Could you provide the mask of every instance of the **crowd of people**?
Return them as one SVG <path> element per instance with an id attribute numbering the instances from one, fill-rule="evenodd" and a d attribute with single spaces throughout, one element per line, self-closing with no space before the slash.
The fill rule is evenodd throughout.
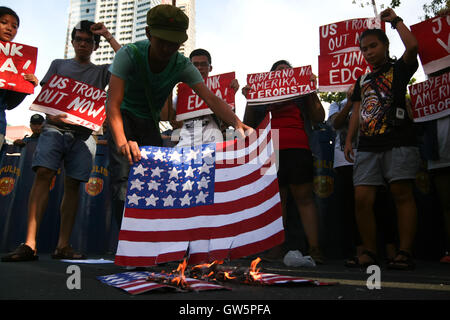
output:
<path id="1" fill-rule="evenodd" d="M 113 215 L 120 226 L 125 200 L 130 166 L 141 159 L 139 146 L 154 145 L 186 146 L 216 141 L 218 132 L 223 133 L 225 128 L 232 127 L 242 137 L 251 133 L 267 113 L 271 114 L 272 129 L 279 131 L 278 174 L 283 221 L 286 228 L 288 205 L 295 206 L 305 231 L 309 254 L 316 264 L 327 263 L 319 243 L 319 218 L 313 190 L 314 167 L 309 135 L 313 125 L 325 122 L 325 111 L 316 92 L 287 102 L 259 106 L 247 106 L 243 122 L 238 118 L 227 103 L 212 92 L 204 82 L 212 69 L 212 57 L 206 49 L 195 49 L 188 58 L 177 52 L 181 44 L 187 40 L 188 18 L 178 7 L 159 4 L 147 13 L 146 40 L 121 46 L 102 23 L 82 21 L 75 26 L 71 34 L 75 55 L 74 59 L 58 59 L 53 61 L 41 82 L 42 87 L 55 73 L 104 89 L 109 86 L 106 106 L 110 178 Z M 346 236 L 345 253 L 353 257 L 344 262 L 346 266 L 362 268 L 380 263 L 376 236 L 378 227 L 384 230 L 388 268 L 403 270 L 414 269 L 413 244 L 417 227 L 417 211 L 412 190 L 420 159 L 417 136 L 405 99 L 407 84 L 418 67 L 416 38 L 391 8 L 381 12 L 381 19 L 396 29 L 405 47 L 405 52 L 398 60 L 389 57 L 389 40 L 384 31 L 377 29 L 366 30 L 360 37 L 360 50 L 374 71 L 360 77 L 347 93 L 346 100 L 331 105 L 328 122 L 336 131 L 334 163 L 338 204 L 345 213 Z M 85 255 L 74 250 L 69 242 L 77 211 L 80 183 L 88 181 L 93 161 L 84 161 L 95 157 L 96 142 L 90 130 L 69 121 L 65 115 L 46 116 L 45 122 L 37 115 L 31 118 L 30 125 L 42 124 L 32 166 L 36 174 L 28 201 L 28 227 L 25 241 L 12 252 L 2 257 L 2 261 L 9 262 L 37 260 L 37 235 L 48 201 L 49 186 L 63 159 L 65 168 L 64 193 L 60 208 L 61 222 L 58 241 L 52 259 L 84 259 Z M 423 136 L 436 141 L 429 164 L 446 219 L 447 240 L 450 236 L 449 192 L 450 188 L 450 129 L 448 116 L 429 125 Z M 172 95 L 174 87 L 180 82 L 187 83 L 214 113 L 177 123 L 175 116 L 177 101 Z M 12 41 L 19 27 L 19 18 L 13 10 L 0 6 L 0 41 Z M 26 95 L 0 89 L 0 133 L 3 141 L 6 125 L 5 110 L 15 108 Z M 116 53 L 112 65 L 94 65 L 90 59 L 92 54 L 98 47 L 102 36 Z M 159 123 L 168 119 L 174 128 L 180 128 L 177 142 L 160 134 Z M 284 243 L 264 253 L 264 260 L 282 259 L 289 253 Z M 293 67 L 287 60 L 279 60 L 272 65 L 270 72 Z M 37 86 L 39 80 L 32 74 L 23 77 Z M 236 95 L 240 86 L 236 79 L 229 85 Z M 246 97 L 250 87 L 244 86 L 241 93 Z M 20 146 L 26 143 L 24 139 L 15 143 Z M 448 253 L 441 261 L 449 262 Z M 398 230 L 393 229 L 395 216 Z M 193 133 L 198 126 L 199 137 Z M 295 201 L 289 204 L 288 195 Z"/>

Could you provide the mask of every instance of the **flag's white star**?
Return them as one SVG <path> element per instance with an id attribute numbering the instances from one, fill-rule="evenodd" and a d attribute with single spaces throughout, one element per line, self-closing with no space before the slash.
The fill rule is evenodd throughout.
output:
<path id="1" fill-rule="evenodd" d="M 208 147 L 204 150 L 203 150 L 202 154 L 202 158 L 211 157 L 213 152 L 215 151 L 213 150 L 209 147 Z"/>
<path id="2" fill-rule="evenodd" d="M 174 161 L 181 162 L 181 158 L 182 154 L 181 154 L 177 151 L 175 150 L 174 152 L 169 155 L 171 161 Z"/>
<path id="3" fill-rule="evenodd" d="M 138 180 L 140 179 L 136 179 L 132 181 L 131 180 L 131 185 L 130 190 L 137 189 L 140 191 L 144 188 L 142 186 L 145 182 Z"/>
<path id="4" fill-rule="evenodd" d="M 146 149 L 142 149 L 141 151 L 141 155 L 143 158 L 148 160 L 148 154 L 149 156 L 152 152 L 150 150 Z"/>
<path id="5" fill-rule="evenodd" d="M 134 175 L 141 174 L 143 177 L 145 174 L 145 172 L 149 169 L 142 166 L 142 164 L 137 165 L 139 166 L 133 168 L 134 172 Z"/>
<path id="6" fill-rule="evenodd" d="M 151 182 L 147 183 L 149 190 L 158 190 L 158 189 L 161 184 L 155 181 L 149 181 Z"/>
<path id="7" fill-rule="evenodd" d="M 185 177 L 190 177 L 194 178 L 194 170 L 190 165 L 186 171 L 185 169 Z"/>
<path id="8" fill-rule="evenodd" d="M 156 176 L 161 177 L 161 172 L 165 171 L 163 169 L 162 171 L 159 167 L 155 167 L 157 168 L 151 169 L 152 173 L 151 177 L 152 177 Z"/>
<path id="9" fill-rule="evenodd" d="M 192 197 L 189 196 L 187 192 L 184 197 L 180 199 L 181 201 L 181 206 L 188 205 L 190 205 L 190 200 L 191 202 Z"/>
<path id="10" fill-rule="evenodd" d="M 192 191 L 192 187 L 194 183 L 193 181 L 189 180 L 187 181 L 183 184 L 183 188 L 182 191 L 187 191 L 185 190 Z"/>
<path id="11" fill-rule="evenodd" d="M 166 187 L 166 192 L 169 192 L 167 191 L 172 190 L 176 192 L 178 190 L 176 189 L 179 184 L 177 183 L 174 182 L 176 181 L 171 181 L 170 183 L 166 185 L 167 189 Z"/>
<path id="12" fill-rule="evenodd" d="M 174 200 L 175 202 L 176 198 L 173 198 L 170 194 L 168 197 L 163 199 L 164 201 L 164 207 L 171 206 L 175 205 L 174 204 Z"/>
<path id="13" fill-rule="evenodd" d="M 202 192 L 204 191 L 200 191 L 200 192 L 196 197 L 196 203 L 200 203 L 201 202 L 206 203 L 206 196 L 208 196 L 204 193 Z"/>
<path id="14" fill-rule="evenodd" d="M 200 151 L 198 150 L 190 149 L 189 153 L 186 158 L 186 162 L 193 160 L 195 160 L 196 159 L 198 154 Z"/>
<path id="15" fill-rule="evenodd" d="M 159 148 L 158 150 L 155 154 L 154 152 L 154 160 L 159 160 L 164 161 L 164 155 L 166 155 L 162 152 L 161 151 Z"/>
<path id="16" fill-rule="evenodd" d="M 159 198 L 154 196 L 152 193 L 151 196 L 147 198 L 145 198 L 146 204 L 146 206 L 151 206 L 149 205 L 156 206 L 156 201 L 160 199 Z"/>
<path id="17" fill-rule="evenodd" d="M 181 171 L 182 170 L 177 170 L 174 166 L 172 170 L 170 173 L 169 179 L 174 178 L 178 179 L 178 175 Z"/>
<path id="18" fill-rule="evenodd" d="M 209 166 L 205 163 L 203 163 L 202 167 L 200 167 L 198 168 L 199 172 L 199 174 L 203 173 L 204 172 L 208 174 L 210 173 L 209 171 L 212 167 L 213 166 Z"/>
<path id="19" fill-rule="evenodd" d="M 139 196 L 138 196 L 135 194 L 134 194 L 130 196 L 127 196 L 128 200 L 128 202 L 131 206 L 131 204 L 139 205 L 139 200 L 143 198 Z"/>
<path id="20" fill-rule="evenodd" d="M 199 189 L 203 188 L 207 189 L 208 188 L 208 184 L 209 182 L 205 177 L 201 177 L 203 178 L 199 181 L 197 183 L 199 187 Z"/>

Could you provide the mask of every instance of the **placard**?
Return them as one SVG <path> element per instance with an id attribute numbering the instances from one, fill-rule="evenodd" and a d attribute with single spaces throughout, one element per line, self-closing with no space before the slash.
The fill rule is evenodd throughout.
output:
<path id="1" fill-rule="evenodd" d="M 39 111 L 52 115 L 67 114 L 67 120 L 79 125 L 90 129 L 96 131 L 100 129 L 106 117 L 105 107 L 106 91 L 102 90 L 85 83 L 55 74 L 51 78 L 45 85 L 30 107 L 30 110 Z"/>
<path id="2" fill-rule="evenodd" d="M 436 77 L 430 77 L 430 79 L 426 81 L 409 86 L 409 90 L 411 98 L 411 105 L 413 113 L 414 122 L 422 122 L 441 118 L 450 115 L 450 88 L 449 84 L 450 80 L 450 72 L 448 72 Z"/>
<path id="3" fill-rule="evenodd" d="M 346 92 L 350 86 L 355 83 L 359 76 L 372 71 L 371 67 L 364 58 L 362 53 L 359 49 L 356 51 L 351 51 L 347 52 L 323 55 L 319 55 L 319 78 L 320 86 L 319 90 L 322 92 Z"/>
<path id="4" fill-rule="evenodd" d="M 442 17 L 435 17 L 411 26 L 411 31 L 416 37 L 419 44 L 419 48 L 418 53 L 425 73 L 428 74 L 441 70 L 450 66 L 450 14 Z"/>
<path id="5" fill-rule="evenodd" d="M 176 120 L 181 121 L 209 114 L 213 114 L 213 112 L 203 100 L 185 83 L 180 83 L 178 86 L 178 94 L 177 107 Z M 221 74 L 208 77 L 205 81 L 206 86 L 217 96 L 222 99 L 234 109 L 235 105 L 235 91 L 230 87 L 231 81 L 235 80 L 235 72 L 231 72 L 229 73 Z"/>
<path id="6" fill-rule="evenodd" d="M 24 79 L 23 74 L 35 74 L 38 48 L 34 47 L 12 42 L 6 42 L 0 41 L 0 89 L 10 90 L 13 91 L 30 94 L 34 93 L 34 85 L 30 82 Z"/>
<path id="7" fill-rule="evenodd" d="M 316 91 L 316 87 L 315 82 L 311 80 L 312 74 L 312 69 L 310 65 L 306 66 L 275 71 L 251 74 L 247 74 L 247 83 L 250 87 L 250 90 L 247 95 L 247 101 L 248 105 L 256 105 L 281 102 L 293 99 L 297 97 L 309 94 Z"/>
<path id="8" fill-rule="evenodd" d="M 367 64 L 360 50 L 359 43 L 360 34 L 367 29 L 372 29 L 376 28 L 385 30 L 385 22 L 377 18 L 359 18 L 334 23 L 319 27 L 320 43 L 320 54 L 318 58 L 319 70 L 319 91 L 324 92 L 343 92 L 347 91 L 350 85 L 354 84 L 359 76 L 372 71 L 371 66 Z"/>

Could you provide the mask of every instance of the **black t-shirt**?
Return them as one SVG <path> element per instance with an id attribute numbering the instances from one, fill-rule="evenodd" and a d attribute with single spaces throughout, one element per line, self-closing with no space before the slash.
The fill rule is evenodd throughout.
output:
<path id="1" fill-rule="evenodd" d="M 402 58 L 392 63 L 390 61 L 377 71 L 362 76 L 357 80 L 352 97 L 352 101 L 361 101 L 358 150 L 362 151 L 381 152 L 389 150 L 394 147 L 407 146 L 413 146 L 417 144 L 413 128 L 413 122 L 409 117 L 405 105 L 405 101 L 406 89 L 409 81 L 417 69 L 418 65 L 417 59 L 413 65 L 406 65 Z"/>

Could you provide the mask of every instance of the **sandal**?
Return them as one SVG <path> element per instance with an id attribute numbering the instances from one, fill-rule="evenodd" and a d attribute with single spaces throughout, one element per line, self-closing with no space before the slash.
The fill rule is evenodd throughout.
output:
<path id="1" fill-rule="evenodd" d="M 323 254 L 322 253 L 319 247 L 311 247 L 309 250 L 309 255 L 311 256 L 315 263 L 321 265 L 325 263 Z"/>
<path id="2" fill-rule="evenodd" d="M 363 250 L 360 256 L 356 256 L 346 261 L 344 265 L 347 267 L 352 268 L 358 268 L 365 269 L 371 265 L 378 265 L 377 257 L 376 256 L 373 252 L 367 250 Z M 371 258 L 371 262 L 360 263 L 359 258 L 359 257 L 363 255 L 365 255 Z"/>
<path id="3" fill-rule="evenodd" d="M 27 245 L 23 243 L 22 243 L 12 252 L 2 257 L 1 261 L 4 262 L 14 262 L 29 261 L 33 261 L 38 260 L 38 256 L 36 255 L 36 251 L 32 249 Z"/>
<path id="4" fill-rule="evenodd" d="M 51 255 L 52 259 L 57 259 L 76 260 L 81 260 L 86 259 L 86 256 L 80 253 L 76 253 L 70 245 L 63 248 L 56 248 L 53 254 Z"/>
<path id="5" fill-rule="evenodd" d="M 410 253 L 406 251 L 400 250 L 399 249 L 396 256 L 393 261 L 392 261 L 387 265 L 388 269 L 401 270 L 412 270 L 415 268 L 415 264 Z M 400 256 L 404 257 L 404 259 L 398 259 L 399 257 Z"/>

